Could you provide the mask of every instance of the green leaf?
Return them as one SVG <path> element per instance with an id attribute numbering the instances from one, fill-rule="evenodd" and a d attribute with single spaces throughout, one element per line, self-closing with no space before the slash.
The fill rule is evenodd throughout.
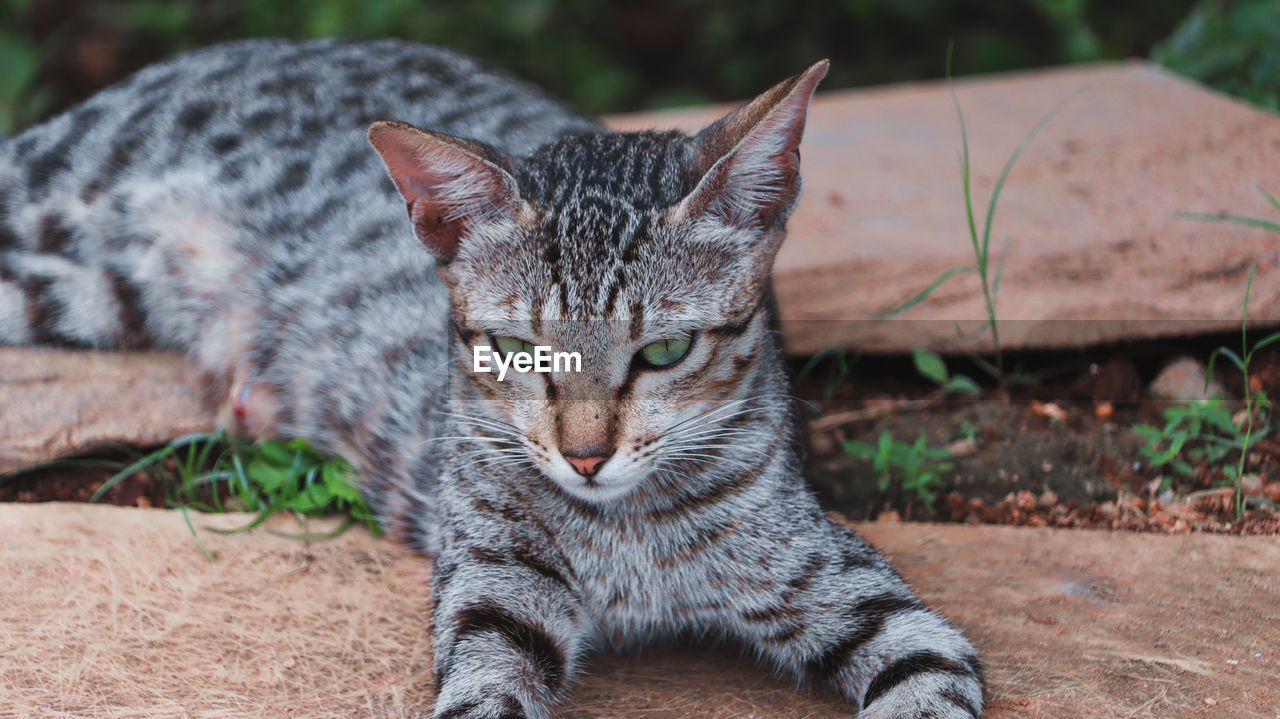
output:
<path id="1" fill-rule="evenodd" d="M 1208 385 L 1208 380 L 1212 373 L 1213 368 L 1217 358 L 1220 355 L 1226 356 L 1241 372 L 1247 373 L 1247 366 L 1241 358 L 1234 351 L 1224 346 L 1216 348 L 1211 354 L 1206 369 L 1206 388 Z"/>
<path id="2" fill-rule="evenodd" d="M 254 458 L 260 462 L 268 462 L 279 467 L 287 467 L 292 465 L 297 450 L 283 443 L 275 441 L 268 441 L 260 444 L 257 448 L 257 452 Z"/>
<path id="3" fill-rule="evenodd" d="M 857 458 L 865 458 L 869 456 L 874 452 L 874 448 L 870 445 L 864 442 L 845 439 L 841 443 L 847 454 Z"/>
<path id="4" fill-rule="evenodd" d="M 946 392 L 953 393 L 961 393 L 973 395 L 977 395 L 981 394 L 981 388 L 974 380 L 965 375 L 956 375 L 951 377 L 943 388 Z"/>
<path id="5" fill-rule="evenodd" d="M 1163 435 L 1161 431 L 1155 427 L 1147 424 L 1135 424 L 1130 427 L 1132 431 L 1144 437 L 1150 441 L 1158 441 Z"/>
<path id="6" fill-rule="evenodd" d="M 287 489 L 286 485 L 291 484 L 295 478 L 294 473 L 287 469 L 282 469 L 277 465 L 271 462 L 268 457 L 260 455 L 251 459 L 247 467 L 247 473 L 250 480 L 268 494 L 281 493 Z"/>
<path id="7" fill-rule="evenodd" d="M 892 309 L 873 315 L 874 319 L 888 319 L 908 311 L 922 302 L 946 282 L 957 274 L 974 272 L 978 271 L 976 267 L 971 265 L 952 267 L 940 275 L 924 290 L 902 304 Z"/>
<path id="8" fill-rule="evenodd" d="M 913 362 L 918 373 L 938 385 L 945 385 L 950 378 L 944 360 L 937 353 L 925 348 L 918 347 L 913 350 Z"/>
<path id="9" fill-rule="evenodd" d="M 335 497 L 350 503 L 358 502 L 361 498 L 358 490 L 347 481 L 350 473 L 346 467 L 336 462 L 326 462 L 321 468 L 324 485 Z"/>
<path id="10" fill-rule="evenodd" d="M 1263 348 L 1280 341 L 1280 332 L 1276 332 L 1264 338 L 1256 343 L 1253 347 L 1250 353 L 1251 354 L 1255 353 Z"/>

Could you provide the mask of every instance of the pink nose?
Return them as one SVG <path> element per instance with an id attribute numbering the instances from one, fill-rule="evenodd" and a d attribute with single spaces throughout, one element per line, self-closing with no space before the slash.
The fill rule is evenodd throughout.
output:
<path id="1" fill-rule="evenodd" d="M 604 456 L 578 456 L 565 454 L 564 457 L 579 474 L 585 478 L 589 478 L 594 476 L 602 465 L 607 461 L 608 457 Z"/>

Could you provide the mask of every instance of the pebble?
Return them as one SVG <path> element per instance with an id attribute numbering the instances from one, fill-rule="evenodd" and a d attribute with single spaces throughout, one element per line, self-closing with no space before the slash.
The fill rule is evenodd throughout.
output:
<path id="1" fill-rule="evenodd" d="M 814 453 L 819 456 L 823 456 L 831 454 L 835 449 L 835 441 L 829 434 L 816 432 L 810 435 L 810 445 Z"/>
<path id="2" fill-rule="evenodd" d="M 971 437 L 967 437 L 952 442 L 945 447 L 954 457 L 963 457 L 971 455 L 975 453 L 977 449 L 977 443 L 975 439 Z"/>
<path id="3" fill-rule="evenodd" d="M 1202 401 L 1215 397 L 1226 397 L 1227 393 L 1221 384 L 1214 380 L 1210 380 L 1207 389 L 1205 384 L 1206 366 L 1197 359 L 1189 356 L 1182 356 L 1166 365 L 1148 387 L 1148 394 L 1155 399 L 1175 401 Z"/>
<path id="4" fill-rule="evenodd" d="M 1044 403 L 1034 400 L 1030 403 L 1030 408 L 1033 413 L 1046 417 L 1055 422 L 1067 420 L 1067 413 L 1057 404 L 1053 402 Z"/>
<path id="5" fill-rule="evenodd" d="M 1017 493 L 1015 501 L 1015 506 L 1020 510 L 1028 511 L 1035 508 L 1037 504 L 1037 498 L 1029 491 L 1024 490 Z"/>
<path id="6" fill-rule="evenodd" d="M 1249 474 L 1241 477 L 1241 488 L 1243 493 L 1247 495 L 1263 495 L 1263 485 L 1261 480 L 1257 475 Z"/>

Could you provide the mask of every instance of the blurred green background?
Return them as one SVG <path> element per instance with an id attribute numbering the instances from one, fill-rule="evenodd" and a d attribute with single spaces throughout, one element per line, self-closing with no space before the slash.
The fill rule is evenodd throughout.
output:
<path id="1" fill-rule="evenodd" d="M 744 98 L 824 56 L 834 63 L 824 89 L 939 77 L 947 44 L 954 38 L 956 75 L 1127 57 L 1152 57 L 1175 70 L 1274 110 L 1280 102 L 1280 0 L 658 0 L 178 0 L 0 0 L 0 132 L 12 132 L 58 111 L 148 63 L 176 52 L 229 39 L 253 37 L 396 37 L 455 47 L 530 79 L 592 113 L 613 112 Z"/>

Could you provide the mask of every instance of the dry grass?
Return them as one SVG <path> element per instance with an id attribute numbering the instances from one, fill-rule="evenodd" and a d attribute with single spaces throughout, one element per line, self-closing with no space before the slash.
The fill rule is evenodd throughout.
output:
<path id="1" fill-rule="evenodd" d="M 433 697 L 426 562 L 356 529 L 331 542 L 308 545 L 262 532 L 230 537 L 201 533 L 218 562 L 212 565 L 201 555 L 178 512 L 72 504 L 0 505 L 0 717 L 257 717 L 421 716 L 429 713 Z M 1161 536 L 1079 531 L 879 523 L 860 527 L 885 550 L 927 599 L 968 631 L 988 663 L 992 717 L 1277 717 L 1280 646 L 1280 540 L 1265 537 Z M 731 649 L 697 647 L 596 658 L 562 714 L 567 717 L 705 717 L 818 718 L 844 715 L 847 710 L 831 698 L 773 678 Z M 243 516 L 192 516 L 197 526 L 238 526 Z"/>

